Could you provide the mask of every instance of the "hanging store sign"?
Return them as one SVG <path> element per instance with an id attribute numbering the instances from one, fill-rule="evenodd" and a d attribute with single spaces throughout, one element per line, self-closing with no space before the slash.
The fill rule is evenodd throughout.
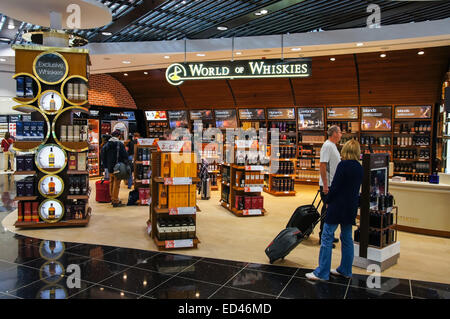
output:
<path id="1" fill-rule="evenodd" d="M 396 106 L 395 109 L 395 118 L 398 119 L 404 119 L 402 118 L 411 119 L 420 119 L 424 118 L 428 119 L 431 118 L 432 110 L 430 105 L 426 106 Z"/>
<path id="2" fill-rule="evenodd" d="M 304 58 L 293 61 L 285 60 L 253 60 L 233 61 L 195 62 L 182 64 L 176 63 L 169 66 L 166 71 L 166 78 L 169 83 L 173 85 L 179 85 L 188 80 L 225 79 L 254 78 L 269 78 L 292 77 L 307 77 L 311 76 L 311 58 Z"/>

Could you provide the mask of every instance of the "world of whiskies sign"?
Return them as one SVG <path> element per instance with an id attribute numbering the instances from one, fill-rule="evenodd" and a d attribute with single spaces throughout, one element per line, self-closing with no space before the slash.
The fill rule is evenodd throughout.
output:
<path id="1" fill-rule="evenodd" d="M 173 85 L 179 85 L 188 80 L 226 79 L 255 78 L 270 78 L 293 77 L 311 77 L 311 58 L 304 58 L 302 59 L 296 59 L 292 61 L 286 60 L 241 60 L 232 62 L 228 61 L 201 62 L 181 63 L 171 64 L 166 70 L 166 78 L 169 83 Z"/>

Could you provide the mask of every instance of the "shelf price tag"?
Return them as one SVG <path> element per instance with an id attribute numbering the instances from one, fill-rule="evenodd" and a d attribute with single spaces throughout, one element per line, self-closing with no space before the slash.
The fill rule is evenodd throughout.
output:
<path id="1" fill-rule="evenodd" d="M 257 215 L 261 215 L 262 213 L 263 212 L 259 209 L 246 209 L 248 210 L 243 210 L 243 214 L 244 216 Z"/>
<path id="2" fill-rule="evenodd" d="M 196 207 L 178 207 L 176 208 L 170 208 L 169 211 L 169 215 L 189 215 L 196 214 Z"/>
<path id="3" fill-rule="evenodd" d="M 141 181 L 143 185 L 144 184 L 150 184 L 150 179 L 145 179 Z"/>
<path id="4" fill-rule="evenodd" d="M 249 166 L 245 166 L 245 170 L 248 171 L 260 171 L 264 170 L 264 167 L 260 165 L 247 165 Z"/>
<path id="5" fill-rule="evenodd" d="M 142 199 L 141 201 L 141 205 L 149 205 L 150 204 L 150 200 L 148 199 Z"/>
<path id="6" fill-rule="evenodd" d="M 262 187 L 258 186 L 259 187 L 244 187 L 244 192 L 262 192 Z"/>
<path id="7" fill-rule="evenodd" d="M 177 248 L 186 248 L 193 247 L 193 239 L 185 239 L 183 240 L 166 240 L 165 243 L 165 247 L 166 249 Z"/>
<path id="8" fill-rule="evenodd" d="M 159 139 L 151 138 L 144 138 L 140 139 L 137 139 L 137 143 L 138 145 L 147 146 L 151 146 L 155 144 L 155 142 Z"/>
<path id="9" fill-rule="evenodd" d="M 167 185 L 191 185 L 192 183 L 192 178 L 188 177 L 175 177 L 171 178 L 164 178 L 164 184 Z"/>
<path id="10" fill-rule="evenodd" d="M 150 165 L 150 161 L 144 161 L 143 160 L 142 165 Z"/>

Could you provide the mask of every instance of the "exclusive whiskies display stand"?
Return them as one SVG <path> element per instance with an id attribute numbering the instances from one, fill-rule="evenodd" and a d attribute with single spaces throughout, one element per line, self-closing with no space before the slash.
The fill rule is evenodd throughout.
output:
<path id="1" fill-rule="evenodd" d="M 271 165 L 274 161 L 278 162 L 278 167 L 277 171 L 273 172 L 268 172 L 266 180 L 265 178 L 264 192 L 268 193 L 275 196 L 295 196 L 296 193 L 294 189 L 295 178 L 296 158 L 296 150 L 294 145 L 279 145 L 279 151 L 276 155 L 272 152 L 272 148 L 270 148 L 271 152 Z"/>
<path id="2" fill-rule="evenodd" d="M 87 93 L 88 79 L 87 66 L 89 62 L 88 50 L 83 49 L 14 45 L 16 74 L 12 77 L 17 81 L 17 97 L 13 100 L 18 103 L 13 109 L 31 115 L 28 121 L 17 122 L 16 141 L 13 146 L 16 152 L 17 170 L 14 175 L 29 175 L 25 179 L 17 181 L 18 219 L 14 227 L 21 228 L 36 228 L 86 226 L 90 222 L 91 209 L 88 205 L 89 194 L 87 153 L 89 148 L 87 119 L 89 114 Z"/>
<path id="3" fill-rule="evenodd" d="M 141 206 L 145 205 L 149 205 L 150 201 L 151 191 L 150 187 L 151 183 L 151 155 L 152 151 L 157 149 L 156 145 L 157 139 L 149 138 L 144 139 L 138 139 L 136 144 L 134 146 L 134 173 L 133 171 L 134 177 L 133 185 L 134 183 L 134 189 L 139 191 L 139 198 L 138 205 Z"/>
<path id="4" fill-rule="evenodd" d="M 363 165 L 364 173 L 360 203 L 360 224 L 358 228 L 355 232 L 354 253 L 354 259 L 353 266 L 366 269 L 369 265 L 374 264 L 378 265 L 382 271 L 396 264 L 400 255 L 400 242 L 397 242 L 397 232 L 395 228 L 397 222 L 398 208 L 393 206 L 394 202 L 392 196 L 388 194 L 389 176 L 389 154 L 363 154 Z M 394 212 L 395 210 L 395 222 L 394 219 Z"/>
<path id="5" fill-rule="evenodd" d="M 147 231 L 153 239 L 159 250 L 168 250 L 180 248 L 197 248 L 199 241 L 196 234 L 197 223 L 196 222 L 196 214 L 199 210 L 196 204 L 196 185 L 200 180 L 197 176 L 197 163 L 195 153 L 191 153 L 191 143 L 182 141 L 157 141 L 158 150 L 152 150 L 151 157 L 152 178 L 151 183 L 150 218 L 147 224 Z"/>

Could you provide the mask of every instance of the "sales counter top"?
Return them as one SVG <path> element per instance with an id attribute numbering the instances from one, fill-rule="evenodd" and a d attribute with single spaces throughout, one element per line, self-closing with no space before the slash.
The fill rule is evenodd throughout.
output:
<path id="1" fill-rule="evenodd" d="M 440 184 L 431 184 L 427 182 L 416 182 L 412 181 L 400 182 L 389 180 L 389 192 L 392 193 L 395 199 L 395 205 L 398 206 L 398 230 L 429 235 L 445 237 L 450 238 L 450 180 L 445 176 L 440 176 Z"/>

